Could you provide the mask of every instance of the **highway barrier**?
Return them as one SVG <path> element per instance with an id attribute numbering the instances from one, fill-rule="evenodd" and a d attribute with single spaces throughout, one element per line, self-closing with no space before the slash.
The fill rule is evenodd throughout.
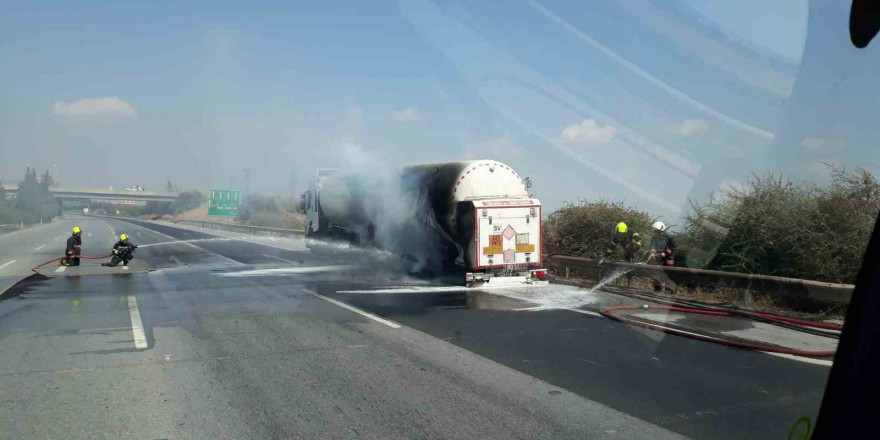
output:
<path id="1" fill-rule="evenodd" d="M 11 232 L 23 229 L 25 224 L 21 223 L 19 224 L 0 224 L 0 234 Z"/>
<path id="2" fill-rule="evenodd" d="M 289 236 L 300 236 L 305 235 L 305 231 L 301 230 L 278 228 L 231 224 L 216 222 L 192 220 L 178 220 L 173 223 L 194 226 L 209 229 L 216 229 L 255 235 L 288 237 Z"/>
<path id="3" fill-rule="evenodd" d="M 710 288 L 731 288 L 740 291 L 740 302 L 747 306 L 751 305 L 751 293 L 757 292 L 775 295 L 792 295 L 796 297 L 836 304 L 849 304 L 855 285 L 849 284 L 838 284 L 792 278 L 677 267 L 671 267 L 623 262 L 605 262 L 600 265 L 598 260 L 562 255 L 544 255 L 544 264 L 558 277 L 569 278 L 573 272 L 579 274 L 581 278 L 599 280 L 601 273 L 625 270 L 634 276 L 649 277 L 668 284 L 675 292 L 682 287 L 693 289 L 697 287 Z"/>

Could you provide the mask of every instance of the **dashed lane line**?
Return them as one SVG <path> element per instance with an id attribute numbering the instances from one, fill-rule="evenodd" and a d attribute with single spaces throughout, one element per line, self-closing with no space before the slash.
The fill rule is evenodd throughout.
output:
<path id="1" fill-rule="evenodd" d="M 47 246 L 45 245 L 47 244 L 43 244 L 34 249 L 34 251 L 37 251 Z"/>
<path id="2" fill-rule="evenodd" d="M 135 347 L 138 349 L 144 349 L 148 348 L 148 344 L 146 338 L 136 299 L 134 296 L 128 296 L 128 307 L 132 326 L 131 326 Z"/>
<path id="3" fill-rule="evenodd" d="M 16 260 L 10 260 L 12 261 L 8 261 L 8 262 L 1 265 L 0 266 L 0 270 L 1 270 L 6 267 L 16 262 Z"/>
<path id="4" fill-rule="evenodd" d="M 65 271 L 67 267 L 68 266 L 60 266 L 54 271 L 57 273 L 61 273 Z"/>

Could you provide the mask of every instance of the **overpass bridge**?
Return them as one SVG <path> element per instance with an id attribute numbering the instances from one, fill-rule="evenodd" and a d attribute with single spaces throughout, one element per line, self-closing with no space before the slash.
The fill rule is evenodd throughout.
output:
<path id="1" fill-rule="evenodd" d="M 149 201 L 160 202 L 165 201 L 172 202 L 178 198 L 176 194 L 150 192 L 136 192 L 121 190 L 117 190 L 90 188 L 56 187 L 50 187 L 50 191 L 60 203 L 67 201 L 78 201 L 82 202 L 97 201 L 119 204 L 142 205 Z M 18 185 L 2 185 L 9 197 L 16 197 L 18 192 Z"/>

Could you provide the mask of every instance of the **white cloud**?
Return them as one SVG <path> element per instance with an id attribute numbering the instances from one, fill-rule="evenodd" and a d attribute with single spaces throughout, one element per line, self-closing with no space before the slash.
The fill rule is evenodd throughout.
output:
<path id="1" fill-rule="evenodd" d="M 702 119 L 687 119 L 679 123 L 671 124 L 667 130 L 677 135 L 686 137 L 699 135 L 709 130 L 710 124 L 706 121 Z"/>
<path id="2" fill-rule="evenodd" d="M 363 109 L 359 107 L 354 107 L 350 109 L 349 110 L 349 115 L 355 117 L 359 117 L 363 115 Z"/>
<path id="3" fill-rule="evenodd" d="M 518 157 L 523 155 L 525 151 L 510 140 L 506 138 L 492 138 L 476 142 L 471 145 L 466 153 L 467 159 L 491 159 L 504 161 L 514 157 Z"/>
<path id="4" fill-rule="evenodd" d="M 608 125 L 600 125 L 598 121 L 594 119 L 584 119 L 582 122 L 565 127 L 562 132 L 561 136 L 563 141 L 581 144 L 602 144 L 610 142 L 612 138 L 616 135 L 617 130 L 614 126 Z"/>
<path id="5" fill-rule="evenodd" d="M 819 154 L 835 153 L 842 149 L 844 145 L 844 141 L 840 139 L 805 138 L 800 144 L 804 153 Z"/>
<path id="6" fill-rule="evenodd" d="M 401 122 L 411 122 L 419 120 L 420 116 L 416 108 L 409 107 L 404 109 L 393 111 L 392 115 L 395 120 Z"/>
<path id="7" fill-rule="evenodd" d="M 53 114 L 63 117 L 78 118 L 94 118 L 117 117 L 129 119 L 138 119 L 138 113 L 135 107 L 129 103 L 117 97 L 103 97 L 101 98 L 88 98 L 68 103 L 64 101 L 55 101 L 52 110 Z"/>

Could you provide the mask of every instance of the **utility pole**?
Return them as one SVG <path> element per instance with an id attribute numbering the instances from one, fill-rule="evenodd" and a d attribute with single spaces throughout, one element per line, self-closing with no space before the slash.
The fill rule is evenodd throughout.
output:
<path id="1" fill-rule="evenodd" d="M 244 168 L 244 192 L 245 194 L 249 193 L 250 172 L 250 168 Z"/>

